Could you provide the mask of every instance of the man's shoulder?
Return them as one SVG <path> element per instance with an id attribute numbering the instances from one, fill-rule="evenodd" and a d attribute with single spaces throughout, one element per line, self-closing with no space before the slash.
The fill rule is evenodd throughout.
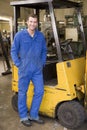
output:
<path id="1" fill-rule="evenodd" d="M 40 37 L 44 37 L 44 34 L 40 31 L 38 31 L 38 34 Z"/>
<path id="2" fill-rule="evenodd" d="M 17 35 L 21 35 L 24 34 L 26 30 L 24 29 L 24 30 L 19 31 L 15 34 Z"/>

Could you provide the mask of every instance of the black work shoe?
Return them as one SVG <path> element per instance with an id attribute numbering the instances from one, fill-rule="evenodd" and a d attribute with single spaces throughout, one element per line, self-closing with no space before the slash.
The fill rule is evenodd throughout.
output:
<path id="1" fill-rule="evenodd" d="M 24 120 L 20 122 L 23 124 L 23 125 L 28 127 L 31 126 L 31 122 L 28 120 Z"/>
<path id="2" fill-rule="evenodd" d="M 42 119 L 38 119 L 36 120 L 32 120 L 35 121 L 36 123 L 43 124 L 44 124 L 44 121 Z"/>
<path id="3" fill-rule="evenodd" d="M 39 124 L 44 124 L 44 121 L 41 119 L 40 118 L 36 119 L 33 118 L 29 118 L 30 121 L 33 121 Z"/>

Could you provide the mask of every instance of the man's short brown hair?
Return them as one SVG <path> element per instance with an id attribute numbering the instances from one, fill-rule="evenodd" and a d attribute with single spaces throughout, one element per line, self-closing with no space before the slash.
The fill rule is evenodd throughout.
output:
<path id="1" fill-rule="evenodd" d="M 35 14 L 29 14 L 27 21 L 28 19 L 29 21 L 29 17 L 37 18 L 38 19 L 37 15 Z"/>

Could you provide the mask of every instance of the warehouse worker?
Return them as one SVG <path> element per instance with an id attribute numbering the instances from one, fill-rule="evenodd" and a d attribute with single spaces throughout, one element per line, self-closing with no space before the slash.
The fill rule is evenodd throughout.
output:
<path id="1" fill-rule="evenodd" d="M 33 14 L 29 16 L 27 21 L 28 29 L 23 30 L 19 32 L 17 32 L 14 38 L 14 41 L 11 48 L 11 53 L 12 59 L 14 63 L 18 68 L 19 69 L 18 72 L 19 79 L 18 84 L 18 109 L 21 122 L 22 123 L 26 126 L 30 126 L 31 125 L 31 121 L 34 121 L 41 124 L 43 123 L 43 120 L 41 120 L 38 114 L 38 113 L 42 99 L 44 92 L 43 76 L 42 72 L 44 64 L 45 66 L 46 60 L 46 55 L 47 51 L 45 38 L 44 38 L 43 34 L 36 29 L 38 24 L 37 16 L 34 14 Z M 26 98 L 28 88 L 30 81 L 31 80 L 34 85 L 34 94 L 33 98 L 29 115 L 28 114 L 28 109 L 26 103 Z"/>

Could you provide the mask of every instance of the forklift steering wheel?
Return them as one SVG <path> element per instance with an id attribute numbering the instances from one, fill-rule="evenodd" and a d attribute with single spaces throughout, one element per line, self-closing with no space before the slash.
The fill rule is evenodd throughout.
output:
<path id="1" fill-rule="evenodd" d="M 71 43 L 73 39 L 68 39 L 60 43 L 60 46 L 66 46 Z"/>
<path id="2" fill-rule="evenodd" d="M 60 44 L 61 49 L 64 54 L 67 54 L 69 59 L 74 59 L 74 56 L 73 51 L 70 45 L 70 44 L 72 41 L 72 39 L 68 39 L 63 42 L 61 43 Z"/>

